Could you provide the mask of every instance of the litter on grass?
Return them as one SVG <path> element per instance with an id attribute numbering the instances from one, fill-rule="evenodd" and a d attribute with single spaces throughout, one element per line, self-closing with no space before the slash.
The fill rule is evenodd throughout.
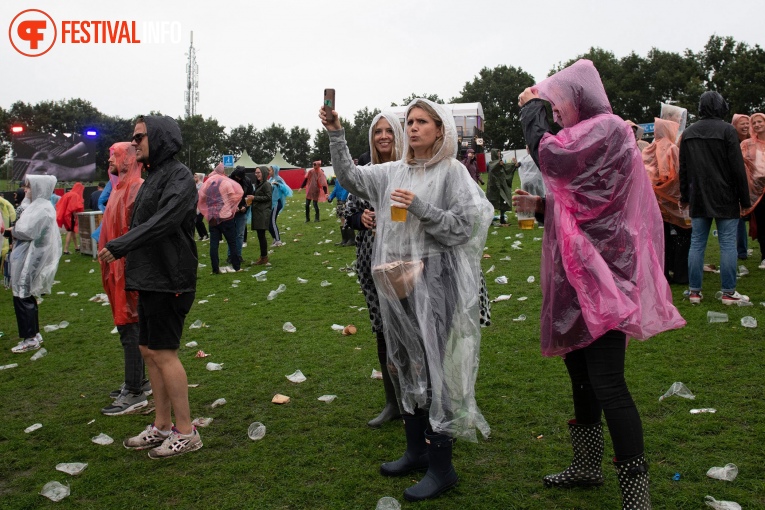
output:
<path id="1" fill-rule="evenodd" d="M 320 283 L 321 288 L 322 287 L 327 287 L 332 285 L 331 283 L 325 280 Z"/>
<path id="2" fill-rule="evenodd" d="M 202 350 L 198 350 L 196 354 L 195 355 L 196 358 L 204 358 L 209 356 L 211 355 L 206 353 Z"/>
<path id="3" fill-rule="evenodd" d="M 507 284 L 508 282 L 508 280 L 506 276 L 502 276 L 495 278 L 495 283 L 500 284 Z"/>
<path id="4" fill-rule="evenodd" d="M 494 271 L 495 269 L 495 265 L 493 265 L 483 274 L 488 274 Z"/>
<path id="5" fill-rule="evenodd" d="M 251 440 L 256 441 L 261 439 L 265 436 L 266 430 L 265 425 L 259 422 L 254 422 L 249 425 L 248 431 L 248 436 Z"/>
<path id="6" fill-rule="evenodd" d="M 103 433 L 100 433 L 99 435 L 92 438 L 91 441 L 96 444 L 103 445 L 108 445 L 113 443 L 115 441 L 111 437 Z"/>
<path id="7" fill-rule="evenodd" d="M 204 304 L 209 302 L 209 301 L 205 299 L 204 300 L 200 300 L 199 299 L 198 304 Z"/>
<path id="8" fill-rule="evenodd" d="M 519 301 L 524 301 L 528 299 L 526 296 L 522 296 L 516 299 Z"/>
<path id="9" fill-rule="evenodd" d="M 220 399 L 216 399 L 211 405 L 212 408 L 214 408 L 225 405 L 227 402 L 225 398 L 218 398 Z"/>
<path id="10" fill-rule="evenodd" d="M 207 371 L 218 371 L 223 369 L 223 363 L 217 364 L 219 363 L 208 362 L 206 366 Z"/>
<path id="11" fill-rule="evenodd" d="M 502 301 L 510 300 L 512 296 L 513 295 L 510 294 L 506 295 L 501 295 L 492 300 L 494 303 Z"/>
<path id="12" fill-rule="evenodd" d="M 44 332 L 52 332 L 61 329 L 65 329 L 70 324 L 66 321 L 62 321 L 58 324 L 48 325 L 44 326 Z"/>
<path id="13" fill-rule="evenodd" d="M 527 279 L 527 283 L 531 283 L 530 284 L 535 282 L 535 277 L 533 276 L 529 276 Z"/>
<path id="14" fill-rule="evenodd" d="M 44 357 L 48 354 L 48 351 L 44 348 L 40 348 L 34 355 L 30 357 L 31 362 L 32 361 L 36 361 Z"/>
<path id="15" fill-rule="evenodd" d="M 55 469 L 62 472 L 75 476 L 80 474 L 87 468 L 88 464 L 75 462 L 76 463 L 60 463 L 56 465 Z"/>
<path id="16" fill-rule="evenodd" d="M 190 341 L 185 344 L 186 347 L 193 348 L 198 346 L 198 343 L 195 341 Z"/>
<path id="17" fill-rule="evenodd" d="M 385 496 L 379 499 L 376 506 L 375 510 L 400 510 L 401 506 L 399 502 L 394 498 Z"/>
<path id="18" fill-rule="evenodd" d="M 501 257 L 500 261 L 511 261 L 511 257 L 510 256 L 506 256 L 502 258 Z"/>
<path id="19" fill-rule="evenodd" d="M 707 314 L 707 318 L 709 323 L 723 323 L 728 322 L 728 315 L 724 313 L 709 310 Z"/>
<path id="20" fill-rule="evenodd" d="M 711 496 L 705 496 L 705 501 L 706 505 L 716 510 L 741 510 L 742 508 L 738 503 L 730 501 L 716 500 Z"/>
<path id="21" fill-rule="evenodd" d="M 722 467 L 713 467 L 708 470 L 706 475 L 711 478 L 726 481 L 734 481 L 738 474 L 738 468 L 735 464 L 729 463 Z"/>
<path id="22" fill-rule="evenodd" d="M 346 327 L 338 324 L 332 324 L 331 328 L 332 330 L 342 332 L 345 328 Z"/>
<path id="23" fill-rule="evenodd" d="M 746 316 L 741 318 L 741 324 L 743 327 L 750 328 L 756 328 L 758 324 L 756 319 L 750 316 Z"/>
<path id="24" fill-rule="evenodd" d="M 296 332 L 296 327 L 290 322 L 286 322 L 283 326 L 283 331 L 287 332 L 292 333 Z"/>
<path id="25" fill-rule="evenodd" d="M 279 404 L 285 404 L 290 402 L 290 397 L 280 394 L 276 394 L 272 399 L 272 403 Z"/>
<path id="26" fill-rule="evenodd" d="M 517 317 L 518 318 L 513 319 L 513 321 L 518 322 L 524 321 L 526 320 L 526 316 L 523 314 Z"/>
<path id="27" fill-rule="evenodd" d="M 280 284 L 277 289 L 270 291 L 267 297 L 268 300 L 273 300 L 278 294 L 282 293 L 287 289 L 286 285 L 282 284 Z"/>
<path id="28" fill-rule="evenodd" d="M 214 420 L 213 418 L 209 417 L 197 417 L 199 418 L 195 418 L 192 422 L 192 425 L 202 428 L 209 426 Z"/>
<path id="29" fill-rule="evenodd" d="M 60 501 L 66 497 L 70 495 L 70 490 L 68 486 L 65 486 L 56 481 L 52 481 L 45 484 L 41 490 L 40 494 L 44 496 L 52 501 L 56 502 Z"/>
<path id="30" fill-rule="evenodd" d="M 370 378 L 375 379 L 379 379 L 380 381 L 383 377 L 382 372 L 375 369 L 374 370 L 373 368 L 372 373 Z"/>
<path id="31" fill-rule="evenodd" d="M 200 319 L 196 320 L 190 325 L 189 329 L 199 329 L 203 327 L 205 325 L 204 324 Z"/>
<path id="32" fill-rule="evenodd" d="M 289 375 L 284 376 L 292 382 L 297 383 L 301 383 L 307 380 L 307 379 L 300 369 L 295 371 L 295 372 Z"/>
<path id="33" fill-rule="evenodd" d="M 323 395 L 318 398 L 318 400 L 324 402 L 329 403 L 333 401 L 337 398 L 337 395 Z"/>
<path id="34" fill-rule="evenodd" d="M 685 398 L 693 400 L 695 399 L 695 395 L 693 395 L 689 389 L 681 382 L 674 382 L 671 386 L 667 392 L 659 398 L 659 402 L 671 396 L 676 395 Z"/>
<path id="35" fill-rule="evenodd" d="M 309 282 L 307 281 L 309 280 L 298 277 L 297 278 L 297 282 L 301 284 L 304 284 Z"/>
<path id="36" fill-rule="evenodd" d="M 691 409 L 690 412 L 691 414 L 695 414 L 708 413 L 712 414 L 717 412 L 717 410 L 713 408 L 702 408 L 698 409 Z"/>
<path id="37" fill-rule="evenodd" d="M 356 334 L 357 330 L 357 328 L 352 323 L 344 328 L 342 332 L 343 336 L 350 336 Z"/>
<path id="38" fill-rule="evenodd" d="M 28 427 L 23 431 L 26 433 L 30 433 L 41 428 L 42 428 L 43 425 L 40 423 L 36 423 Z"/>
<path id="39" fill-rule="evenodd" d="M 88 300 L 91 302 L 101 303 L 105 302 L 108 303 L 109 301 L 107 294 L 103 293 L 99 293 Z"/>

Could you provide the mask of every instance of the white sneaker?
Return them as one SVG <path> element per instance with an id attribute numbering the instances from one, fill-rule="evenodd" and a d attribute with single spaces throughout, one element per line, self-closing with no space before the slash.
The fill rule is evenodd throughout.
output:
<path id="1" fill-rule="evenodd" d="M 765 260 L 762 260 L 758 267 L 760 269 L 765 269 Z"/>
<path id="2" fill-rule="evenodd" d="M 735 291 L 729 294 L 724 292 L 721 298 L 722 304 L 727 305 L 737 304 L 740 302 L 749 302 L 750 300 L 749 296 L 743 295 Z"/>
<path id="3" fill-rule="evenodd" d="M 153 459 L 160 459 L 180 455 L 198 450 L 204 445 L 195 427 L 193 428 L 192 433 L 186 435 L 182 434 L 173 426 L 171 434 L 164 440 L 162 444 L 154 448 L 148 452 L 148 456 Z"/>
<path id="4" fill-rule="evenodd" d="M 41 345 L 37 338 L 34 337 L 23 340 L 16 345 L 18 346 L 12 347 L 11 351 L 14 353 L 23 353 L 40 349 Z"/>
<path id="5" fill-rule="evenodd" d="M 246 248 L 247 247 L 247 243 L 245 241 L 242 245 L 243 248 Z"/>

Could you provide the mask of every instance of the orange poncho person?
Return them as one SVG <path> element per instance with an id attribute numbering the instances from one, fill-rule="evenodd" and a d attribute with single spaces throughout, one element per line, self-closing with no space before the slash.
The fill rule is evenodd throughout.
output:
<path id="1" fill-rule="evenodd" d="M 99 252 L 110 241 L 123 235 L 128 231 L 133 210 L 135 198 L 143 181 L 141 174 L 142 165 L 136 161 L 135 148 L 128 142 L 114 143 L 110 149 L 110 154 L 114 159 L 114 163 L 119 173 L 119 179 L 108 200 L 101 226 L 102 230 L 99 242 Z M 104 289 L 108 297 L 112 310 L 115 325 L 119 326 L 138 322 L 137 300 L 139 294 L 135 291 L 125 292 L 125 279 L 124 274 L 126 258 L 120 258 L 111 263 L 101 262 L 102 280 Z"/>
<path id="2" fill-rule="evenodd" d="M 654 140 L 642 153 L 643 162 L 654 190 L 662 216 L 663 221 L 685 229 L 691 227 L 685 223 L 679 208 L 680 193 L 679 180 L 679 149 L 675 142 L 680 125 L 676 122 L 656 118 L 654 122 L 655 127 Z"/>
<path id="3" fill-rule="evenodd" d="M 68 231 L 76 231 L 76 214 L 84 211 L 84 198 L 83 200 L 84 185 L 80 182 L 76 182 L 70 191 L 64 194 L 56 206 L 56 219 L 59 227 L 63 227 Z"/>

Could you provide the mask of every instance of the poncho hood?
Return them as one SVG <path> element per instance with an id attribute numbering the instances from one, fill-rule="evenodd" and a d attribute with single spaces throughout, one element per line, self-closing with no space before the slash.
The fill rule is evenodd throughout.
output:
<path id="1" fill-rule="evenodd" d="M 442 122 L 443 129 L 444 133 L 442 145 L 434 155 L 425 163 L 425 167 L 429 167 L 434 165 L 443 160 L 456 157 L 458 142 L 456 125 L 452 116 L 443 106 L 423 98 L 416 98 L 408 105 L 405 118 L 408 118 L 410 110 L 420 103 L 424 103 L 433 108 Z M 404 137 L 405 141 L 403 153 L 404 159 L 409 152 L 409 142 L 408 137 Z M 396 123 L 400 122 L 397 119 Z"/>
<path id="2" fill-rule="evenodd" d="M 603 114 L 612 114 L 612 109 L 598 72 L 591 60 L 581 59 L 570 66 L 549 77 L 533 87 L 542 99 L 548 101 L 560 112 L 561 118 L 555 121 L 566 127 L 570 127 L 584 120 Z"/>
<path id="3" fill-rule="evenodd" d="M 372 163 L 375 164 L 381 163 L 381 161 L 373 161 L 376 157 L 376 153 L 373 142 L 374 130 L 378 121 L 382 118 L 385 118 L 392 127 L 394 139 L 394 149 L 393 160 L 401 159 L 404 154 L 404 143 L 405 135 L 399 119 L 397 115 L 389 111 L 382 111 L 375 116 L 372 121 L 370 126 L 368 139 L 369 137 L 370 156 L 373 160 Z"/>

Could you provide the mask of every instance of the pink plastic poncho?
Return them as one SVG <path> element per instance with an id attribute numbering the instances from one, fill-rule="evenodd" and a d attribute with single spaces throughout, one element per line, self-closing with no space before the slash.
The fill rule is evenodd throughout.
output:
<path id="1" fill-rule="evenodd" d="M 664 221 L 688 230 L 690 226 L 686 224 L 679 207 L 680 196 L 679 175 L 679 149 L 675 142 L 679 126 L 676 122 L 655 118 L 654 140 L 642 153 L 643 162 L 653 187 L 663 220 Z"/>
<path id="2" fill-rule="evenodd" d="M 619 330 L 634 338 L 642 340 L 661 332 L 684 326 L 685 322 L 673 304 L 669 286 L 663 275 L 664 241 L 661 215 L 632 132 L 624 121 L 613 114 L 599 75 L 591 61 L 581 60 L 543 81 L 535 87 L 541 98 L 551 102 L 565 128 L 556 135 L 545 134 L 539 146 L 540 168 L 548 191 L 546 208 L 541 275 L 543 298 L 541 322 L 541 349 L 544 356 L 564 355 L 573 350 L 585 347 L 610 330 Z"/>
<path id="3" fill-rule="evenodd" d="M 320 202 L 327 202 L 327 195 L 323 190 L 328 186 L 326 177 L 324 173 L 320 168 L 316 169 L 313 168 L 307 172 L 306 177 L 307 181 L 306 186 L 306 199 L 314 200 Z"/>
<path id="4" fill-rule="evenodd" d="M 765 192 L 765 140 L 760 140 L 750 127 L 751 137 L 740 144 L 745 165 L 749 187 L 751 207 L 742 210 L 742 216 L 749 214 L 754 210 L 762 199 Z M 758 118 L 765 120 L 765 115 L 761 113 L 756 113 L 751 116 L 752 121 Z M 758 228 L 765 228 L 765 226 L 757 225 Z"/>
<path id="5" fill-rule="evenodd" d="M 233 218 L 243 195 L 243 188 L 235 181 L 225 175 L 223 164 L 218 164 L 212 173 L 206 179 L 198 191 L 198 202 L 197 207 L 206 219 L 214 225 Z"/>
<path id="6" fill-rule="evenodd" d="M 118 184 L 114 185 L 108 200 L 101 225 L 101 234 L 99 238 L 99 252 L 110 241 L 128 233 L 136 196 L 143 182 L 141 176 L 142 164 L 136 161 L 136 152 L 129 142 L 117 142 L 110 147 L 110 152 L 115 156 L 115 164 L 119 171 Z M 138 322 L 138 312 L 137 307 L 138 291 L 125 291 L 125 258 L 121 258 L 109 263 L 101 261 L 102 283 L 112 310 L 114 324 L 120 326 Z"/>

